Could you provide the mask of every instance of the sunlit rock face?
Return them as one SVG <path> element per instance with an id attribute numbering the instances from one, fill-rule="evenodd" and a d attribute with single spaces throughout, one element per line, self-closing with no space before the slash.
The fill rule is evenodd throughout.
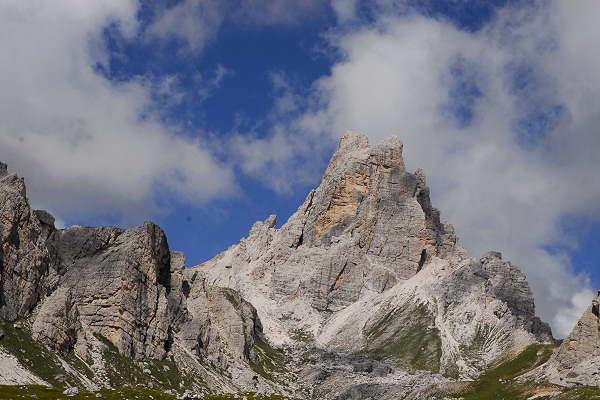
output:
<path id="1" fill-rule="evenodd" d="M 26 317 L 27 333 L 60 355 L 74 354 L 90 364 L 96 378 L 86 383 L 92 387 L 108 386 L 106 371 L 114 367 L 107 364 L 102 355 L 107 350 L 106 343 L 110 343 L 120 355 L 133 360 L 172 359 L 176 354 L 190 363 L 211 362 L 223 368 L 235 367 L 248 370 L 248 361 L 255 356 L 254 339 L 262 333 L 256 310 L 234 290 L 206 285 L 203 272 L 185 269 L 185 254 L 170 250 L 164 230 L 151 222 L 126 230 L 115 227 L 89 227 L 75 226 L 59 230 L 54 227 L 54 216 L 43 210 L 33 210 L 29 205 L 23 179 L 7 173 L 6 164 L 0 164 L 0 322 Z M 240 384 L 253 389 L 258 383 L 248 371 Z M 216 380 L 215 387 L 227 388 L 228 382 Z M 199 375 L 198 382 L 208 377 Z"/>
<path id="2" fill-rule="evenodd" d="M 296 213 L 279 229 L 275 228 L 276 216 L 254 225 L 248 237 L 218 256 L 196 268 L 205 272 L 209 283 L 238 289 L 257 309 L 267 336 L 275 343 L 293 343 L 296 332 L 306 332 L 316 345 L 388 360 L 406 369 L 426 369 L 455 376 L 474 377 L 500 356 L 513 353 L 536 341 L 552 341 L 551 328 L 536 317 L 532 293 L 522 272 L 494 251 L 477 260 L 471 259 L 461 247 L 451 225 L 441 221 L 439 211 L 432 206 L 423 171 L 408 172 L 402 158 L 403 144 L 397 137 L 370 147 L 366 136 L 350 131 L 341 140 L 318 188 L 310 192 Z"/>
<path id="3" fill-rule="evenodd" d="M 402 158 L 403 143 L 394 137 L 372 146 L 364 135 L 349 131 L 341 140 L 319 186 L 308 194 L 305 201 L 279 230 L 274 215 L 254 224 L 247 238 L 203 264 L 187 269 L 185 255 L 170 249 L 163 229 L 150 222 L 127 230 L 114 227 L 72 227 L 56 230 L 51 214 L 29 208 L 23 180 L 7 173 L 6 165 L 0 163 L 0 241 L 1 249 L 0 320 L 26 317 L 32 337 L 62 356 L 75 354 L 91 367 L 93 378 L 81 377 L 88 386 L 104 387 L 120 356 L 145 366 L 150 360 L 172 361 L 184 367 L 188 384 L 198 390 L 251 391 L 268 389 L 304 397 L 308 388 L 322 398 L 334 398 L 340 393 L 362 393 L 363 388 L 377 388 L 373 397 L 408 393 L 422 399 L 426 390 L 452 385 L 454 379 L 474 379 L 501 357 L 510 357 L 532 343 L 554 341 L 549 326 L 536 318 L 533 297 L 524 274 L 497 252 L 490 252 L 477 259 L 467 257 L 450 224 L 441 221 L 439 211 L 432 206 L 423 170 L 407 171 Z"/>
<path id="4" fill-rule="evenodd" d="M 545 374 L 550 381 L 557 384 L 570 386 L 575 385 L 600 386 L 600 291 L 576 325 L 571 333 L 562 343 L 559 349 L 553 355 L 545 367 Z"/>
<path id="5" fill-rule="evenodd" d="M 25 184 L 23 179 L 8 173 L 6 164 L 0 163 L 0 312 L 0 320 L 12 320 L 30 311 L 43 295 L 52 290 L 53 280 L 48 278 L 57 275 L 52 269 L 56 262 L 56 253 L 51 245 L 52 241 L 51 233 L 54 229 L 53 220 L 49 221 L 51 227 L 44 221 L 39 220 L 34 210 L 30 208 L 27 200 Z"/>

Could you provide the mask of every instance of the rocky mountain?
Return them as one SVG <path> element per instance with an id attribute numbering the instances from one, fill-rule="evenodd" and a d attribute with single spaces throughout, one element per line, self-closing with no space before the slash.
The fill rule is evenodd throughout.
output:
<path id="1" fill-rule="evenodd" d="M 584 385 L 600 387 L 600 291 L 597 296 L 578 322 L 569 336 L 563 340 L 561 345 L 546 364 L 531 375 L 541 375 L 553 383 L 565 386 L 579 386 Z"/>
<path id="2" fill-rule="evenodd" d="M 127 230 L 114 227 L 72 227 L 56 230 L 51 214 L 30 208 L 23 179 L 8 173 L 6 165 L 0 163 L 0 321 L 4 321 L 0 350 L 0 384 L 43 384 L 92 390 L 129 385 L 142 385 L 176 393 L 267 392 L 308 399 L 419 398 L 449 395 L 464 388 L 464 382 L 478 378 L 492 367 L 543 343 L 554 343 L 549 326 L 536 317 L 533 296 L 523 273 L 497 252 L 490 252 L 477 259 L 469 258 L 449 224 L 442 222 L 439 211 L 432 207 L 424 171 L 408 172 L 403 164 L 403 143 L 395 137 L 371 147 L 366 136 L 349 131 L 342 139 L 319 185 L 281 228 L 276 229 L 276 215 L 254 225 L 247 238 L 203 264 L 186 269 L 185 254 L 171 250 L 164 232 L 152 222 Z M 570 357 L 564 344 L 552 358 L 560 360 Z M 587 327 L 575 340 L 589 344 Z"/>

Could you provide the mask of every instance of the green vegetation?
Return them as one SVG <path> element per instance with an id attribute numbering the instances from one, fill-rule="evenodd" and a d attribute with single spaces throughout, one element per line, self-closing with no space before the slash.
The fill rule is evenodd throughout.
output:
<path id="1" fill-rule="evenodd" d="M 119 400 L 128 399 L 173 400 L 177 397 L 156 390 L 140 387 L 125 387 L 113 390 L 102 390 L 98 392 L 81 391 L 78 395 L 68 396 L 69 399 L 92 399 L 97 400 L 96 394 L 101 393 L 100 399 Z M 66 399 L 61 389 L 49 388 L 37 385 L 27 385 L 25 386 L 0 386 L 0 399 L 29 399 L 36 398 L 42 400 L 47 400 Z"/>
<path id="2" fill-rule="evenodd" d="M 261 338 L 257 336 L 253 347 L 253 351 L 257 358 L 254 362 L 252 356 L 249 363 L 252 370 L 266 379 L 273 381 L 280 381 L 283 374 L 286 374 L 288 371 L 286 367 L 288 363 L 287 356 L 281 351 L 273 348 Z"/>
<path id="3" fill-rule="evenodd" d="M 17 358 L 20 364 L 30 371 L 50 384 L 59 388 L 67 386 L 76 386 L 80 384 L 78 379 L 65 371 L 57 355 L 40 342 L 33 339 L 28 321 L 24 319 L 18 319 L 18 320 L 2 324 L 5 335 L 0 341 L 0 345 L 4 350 Z M 21 326 L 20 329 L 13 327 L 17 322 Z"/>
<path id="4" fill-rule="evenodd" d="M 463 356 L 467 359 L 469 364 L 474 366 L 478 369 L 481 370 L 486 367 L 485 355 L 489 352 L 489 346 L 495 343 L 501 343 L 509 339 L 509 332 L 504 332 L 499 336 L 498 332 L 488 325 L 477 325 L 476 332 L 471 342 L 467 345 L 460 345 L 460 349 Z M 449 370 L 446 375 L 456 378 L 458 377 L 456 370 L 456 375 L 452 375 Z"/>
<path id="5" fill-rule="evenodd" d="M 139 387 L 124 387 L 119 389 L 109 390 L 102 390 L 98 392 L 81 391 L 78 395 L 69 396 L 66 398 L 76 400 L 90 400 L 95 399 L 118 400 L 127 399 L 132 400 L 136 399 L 143 400 L 173 400 L 177 397 L 154 389 Z M 66 396 L 62 393 L 62 390 L 36 385 L 8 386 L 0 385 L 0 400 L 16 399 L 29 399 L 36 398 L 40 400 L 52 400 L 65 399 Z M 287 397 L 278 395 L 274 395 L 263 397 L 255 397 L 253 393 L 242 393 L 238 394 L 223 394 L 205 395 L 204 400 L 238 400 L 244 396 L 249 400 L 294 400 Z M 99 392 L 102 397 L 95 397 Z"/>
<path id="6" fill-rule="evenodd" d="M 526 393 L 536 389 L 535 383 L 524 383 L 516 382 L 515 378 L 532 369 L 546 362 L 552 353 L 553 346 L 549 345 L 534 344 L 529 346 L 515 358 L 509 361 L 503 363 L 488 371 L 472 384 L 465 390 L 454 395 L 456 397 L 461 397 L 467 400 L 487 399 L 491 400 L 495 399 L 510 400 L 524 399 Z"/>
<path id="7" fill-rule="evenodd" d="M 80 373 L 86 376 L 88 379 L 93 380 L 94 375 L 86 363 L 82 360 L 72 351 L 63 358 L 63 359 L 76 370 Z"/>
<path id="8" fill-rule="evenodd" d="M 219 288 L 219 290 L 223 291 L 224 294 L 228 301 L 231 303 L 233 307 L 237 309 L 238 308 L 240 303 L 238 299 L 239 295 L 235 290 L 228 288 Z"/>
<path id="9" fill-rule="evenodd" d="M 440 372 L 440 359 L 442 354 L 441 341 L 438 330 L 434 325 L 434 319 L 433 315 L 424 304 L 414 304 L 407 307 L 403 307 L 392 310 L 365 332 L 369 344 L 366 353 L 372 358 L 390 361 L 401 367 L 417 370 L 428 370 L 436 373 Z"/>
<path id="10" fill-rule="evenodd" d="M 600 399 L 600 389 L 596 388 L 586 387 L 582 387 L 580 388 L 573 388 L 565 390 L 562 394 L 552 398 L 554 400 L 596 400 Z"/>
<path id="11" fill-rule="evenodd" d="M 183 387 L 188 387 L 195 383 L 202 385 L 200 378 L 184 373 L 179 370 L 174 360 L 170 359 L 161 360 L 149 359 L 137 362 L 120 354 L 117 348 L 106 338 L 99 333 L 94 335 L 107 346 L 109 350 L 102 354 L 105 361 L 107 375 L 109 383 L 113 387 L 119 387 L 133 384 L 148 385 L 165 390 L 170 389 L 179 390 Z"/>
<path id="12" fill-rule="evenodd" d="M 310 332 L 308 332 L 302 329 L 294 329 L 290 331 L 290 336 L 293 340 L 302 342 L 307 343 L 315 342 L 314 341 L 314 335 Z"/>

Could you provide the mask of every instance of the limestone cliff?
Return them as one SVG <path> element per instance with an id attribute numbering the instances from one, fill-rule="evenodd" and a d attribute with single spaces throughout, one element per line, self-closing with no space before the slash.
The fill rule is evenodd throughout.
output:
<path id="1" fill-rule="evenodd" d="M 530 343 L 553 340 L 550 328 L 536 317 L 531 289 L 521 271 L 492 251 L 479 261 L 469 258 L 461 247 L 451 225 L 441 222 L 439 211 L 432 207 L 423 171 L 407 172 L 402 159 L 403 144 L 398 138 L 392 138 L 370 147 L 366 136 L 349 131 L 341 140 L 318 188 L 310 192 L 302 206 L 280 229 L 275 229 L 275 215 L 254 225 L 248 237 L 218 256 L 195 268 L 205 272 L 210 284 L 235 288 L 256 307 L 268 338 L 278 344 L 295 343 L 299 332 L 320 348 L 363 354 L 391 362 L 402 368 L 423 369 L 463 378 L 474 378 L 498 358 L 518 352 Z"/>
<path id="2" fill-rule="evenodd" d="M 600 386 L 600 291 L 597 296 L 582 316 L 571 333 L 554 353 L 547 364 L 542 369 L 544 375 L 555 384 L 572 386 L 573 385 Z"/>
<path id="3" fill-rule="evenodd" d="M 245 375 L 254 376 L 247 364 L 254 355 L 254 338 L 262 334 L 260 322 L 253 307 L 232 290 L 207 286 L 201 272 L 186 271 L 184 254 L 170 251 L 166 236 L 160 227 L 149 222 L 139 227 L 125 230 L 114 227 L 74 227 L 58 230 L 54 227 L 54 219 L 48 212 L 30 209 L 23 179 L 7 174 L 6 166 L 2 163 L 0 181 L 0 322 L 26 318 L 23 330 L 61 356 L 73 354 L 97 376 L 89 383 L 99 387 L 111 385 L 107 375 L 111 367 L 103 358 L 107 343 L 121 356 L 134 360 L 163 360 L 175 357 L 197 359 L 205 363 L 213 363 L 224 370 L 239 368 L 248 370 Z M 236 383 L 223 379 L 212 379 L 214 388 L 236 388 Z M 250 378 L 244 378 L 238 387 L 257 387 Z M 206 376 L 199 376 L 203 380 L 212 380 Z"/>
<path id="4" fill-rule="evenodd" d="M 460 379 L 474 379 L 496 361 L 514 355 L 532 343 L 553 341 L 550 328 L 536 317 L 532 293 L 522 272 L 495 251 L 474 260 L 460 247 L 452 226 L 441 220 L 439 211 L 432 207 L 424 171 L 408 172 L 403 162 L 403 143 L 396 137 L 370 147 L 366 136 L 349 131 L 341 140 L 320 184 L 279 230 L 274 215 L 254 225 L 247 237 L 204 264 L 186 269 L 185 254 L 170 250 L 164 231 L 151 222 L 126 230 L 114 227 L 75 227 L 56 229 L 51 214 L 30 209 L 23 180 L 7 173 L 6 165 L 0 163 L 0 321 L 11 335 L 57 357 L 57 371 L 87 388 L 141 383 L 175 390 L 218 391 L 269 390 L 305 398 L 394 398 L 402 392 L 407 399 L 445 394 Z M 0 352 L 0 367 L 30 360 L 14 350 L 9 357 Z M 54 376 L 41 370 L 31 375 L 51 384 L 58 384 Z M 176 371 L 176 381 L 164 371 Z"/>

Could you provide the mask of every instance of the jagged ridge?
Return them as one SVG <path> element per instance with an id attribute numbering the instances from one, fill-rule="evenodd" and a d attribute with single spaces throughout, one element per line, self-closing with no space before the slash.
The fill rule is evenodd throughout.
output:
<path id="1" fill-rule="evenodd" d="M 140 367 L 154 359 L 173 362 L 184 370 L 197 372 L 196 379 L 187 379 L 186 387 L 197 391 L 266 389 L 308 397 L 331 398 L 360 391 L 381 398 L 402 392 L 417 399 L 425 393 L 453 391 L 454 378 L 475 378 L 497 360 L 515 355 L 532 343 L 553 341 L 549 327 L 536 317 L 533 298 L 524 274 L 494 251 L 477 260 L 467 257 L 450 225 L 441 221 L 439 211 L 432 207 L 423 171 L 407 172 L 402 157 L 403 143 L 395 137 L 372 147 L 365 136 L 350 131 L 344 136 L 317 189 L 311 191 L 296 213 L 278 230 L 275 215 L 254 225 L 248 237 L 203 265 L 185 269 L 185 255 L 170 251 L 164 232 L 152 223 L 128 230 L 111 227 L 73 227 L 57 231 L 51 214 L 29 208 L 22 179 L 7 174 L 5 165 L 0 163 L 0 226 L 1 264 L 0 318 L 6 321 L 25 316 L 31 334 L 63 357 L 72 354 L 92 368 L 92 377 L 84 385 L 107 385 L 106 351 L 111 350 Z"/>

